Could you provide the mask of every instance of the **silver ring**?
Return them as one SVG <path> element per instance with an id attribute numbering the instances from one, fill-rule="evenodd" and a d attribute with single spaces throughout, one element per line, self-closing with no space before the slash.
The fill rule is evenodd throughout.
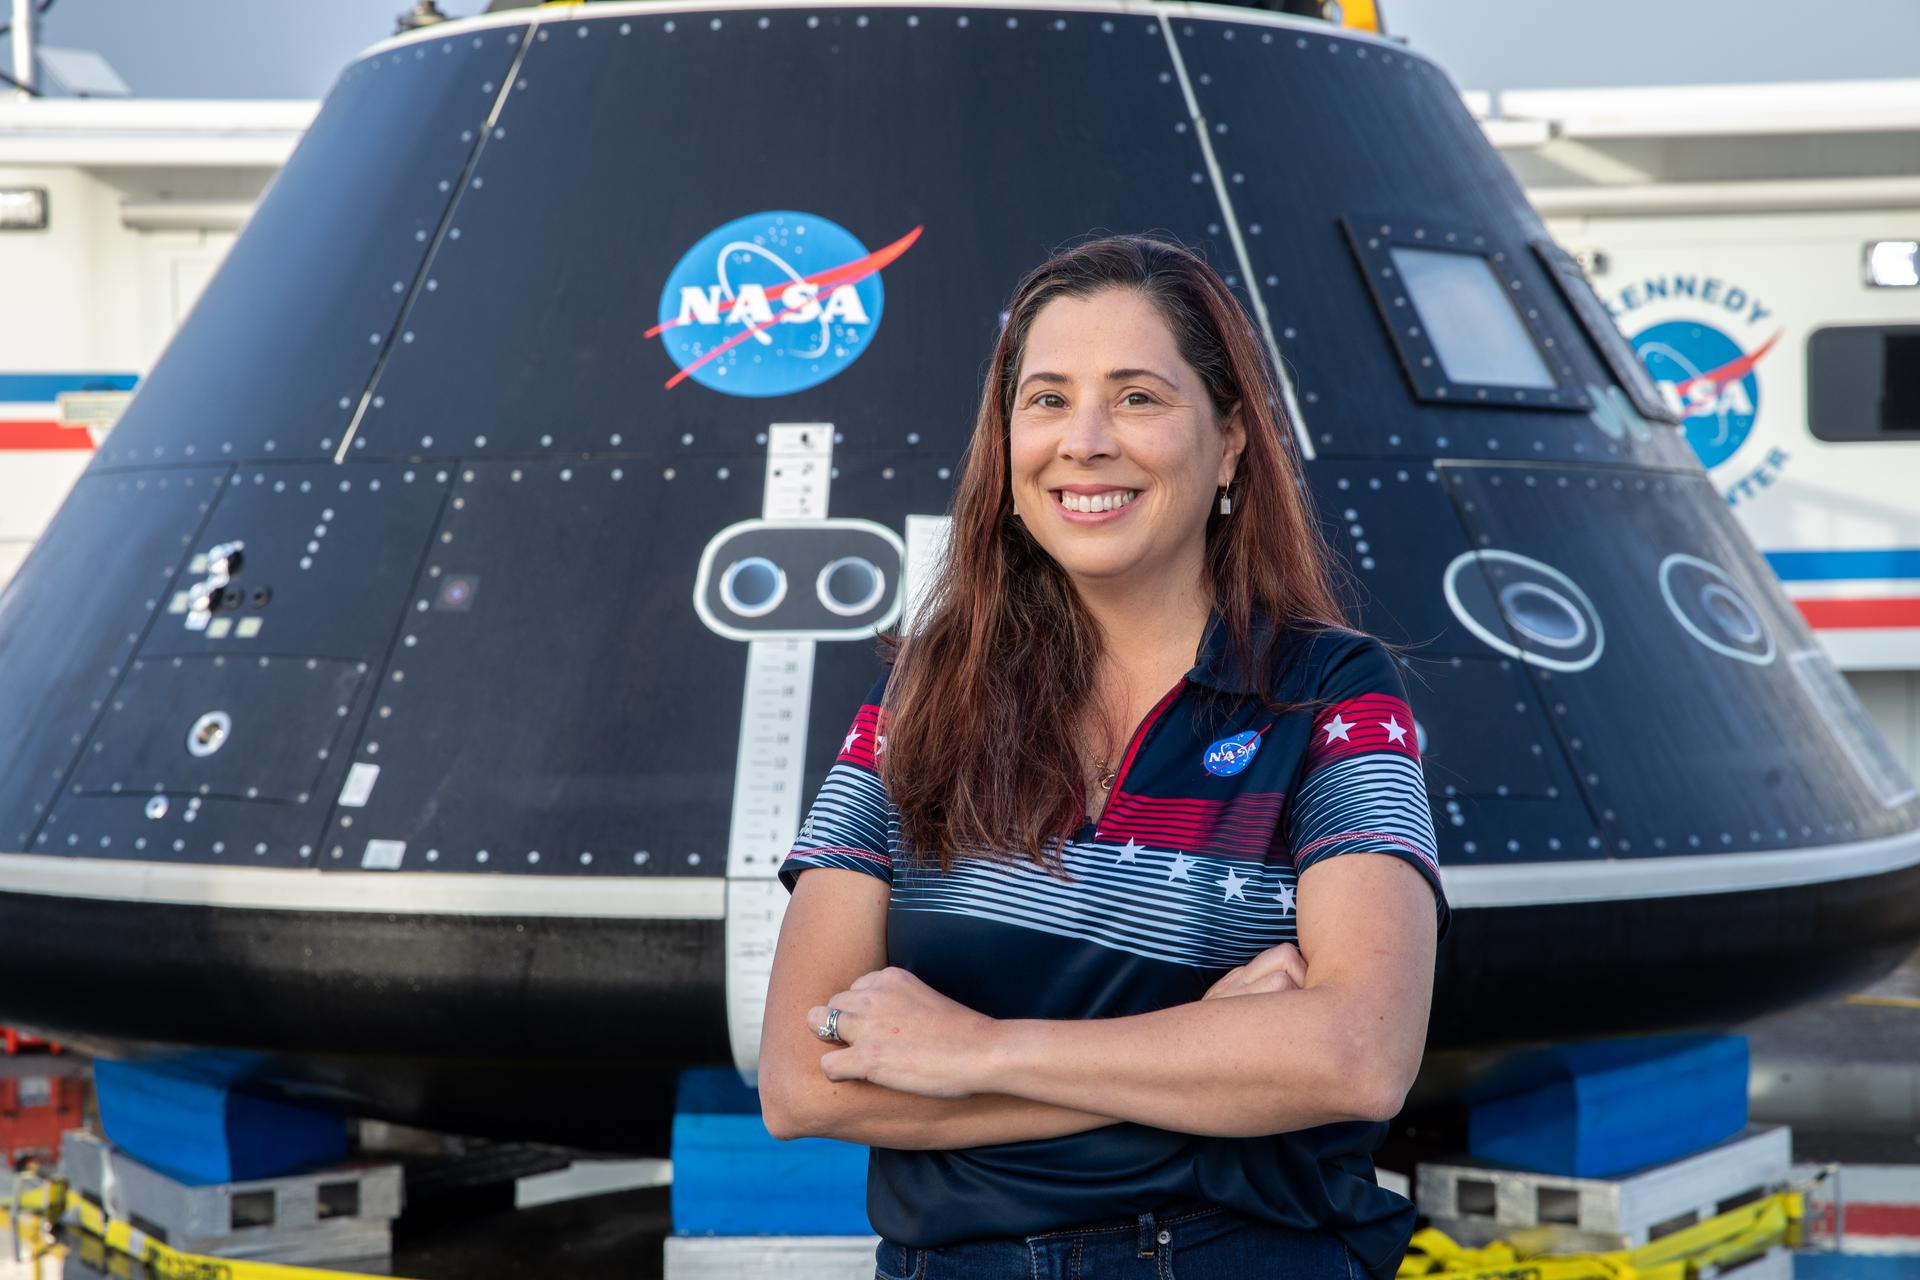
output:
<path id="1" fill-rule="evenodd" d="M 837 1029 L 838 1019 L 841 1012 L 838 1008 L 829 1007 L 826 1024 L 818 1031 L 822 1039 L 829 1040 L 840 1040 Z"/>

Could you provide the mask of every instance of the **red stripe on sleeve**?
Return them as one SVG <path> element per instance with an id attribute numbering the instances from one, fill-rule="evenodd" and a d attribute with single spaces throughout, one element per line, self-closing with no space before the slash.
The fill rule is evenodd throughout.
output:
<path id="1" fill-rule="evenodd" d="M 1407 704 L 1393 695 L 1370 693 L 1330 704 L 1315 717 L 1305 768 L 1310 771 L 1326 763 L 1354 754 L 1384 751 L 1398 752 L 1417 762 L 1419 758 L 1413 717 Z"/>
<path id="2" fill-rule="evenodd" d="M 871 772 L 877 772 L 875 755 L 885 752 L 886 715 L 881 708 L 868 704 L 861 707 L 843 741 L 841 750 L 837 758 L 838 762 L 854 764 Z"/>

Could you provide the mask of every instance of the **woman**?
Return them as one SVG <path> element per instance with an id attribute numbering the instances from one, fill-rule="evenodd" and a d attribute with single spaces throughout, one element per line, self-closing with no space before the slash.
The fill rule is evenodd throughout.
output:
<path id="1" fill-rule="evenodd" d="M 1257 334 L 1219 276 L 1182 247 L 1131 235 L 1091 241 L 1058 255 L 1020 282 L 995 350 L 963 473 L 943 572 L 857 717 L 780 873 L 791 894 L 772 973 L 759 1069 L 763 1117 L 776 1137 L 827 1136 L 870 1145 L 869 1202 L 881 1277 L 947 1280 L 1040 1275 L 1348 1278 L 1392 1276 L 1412 1230 L 1412 1206 L 1375 1185 L 1371 1157 L 1420 1065 L 1438 939 L 1447 920 L 1411 715 L 1398 671 L 1381 642 L 1347 628 L 1330 584 L 1332 562 L 1283 441 L 1289 436 Z"/>

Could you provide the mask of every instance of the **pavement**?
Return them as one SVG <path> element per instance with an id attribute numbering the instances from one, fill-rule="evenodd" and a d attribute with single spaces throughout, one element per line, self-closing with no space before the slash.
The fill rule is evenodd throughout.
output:
<path id="1" fill-rule="evenodd" d="M 1792 1124 L 1795 1160 L 1920 1164 L 1920 951 L 1884 979 L 1852 995 L 1806 1005 L 1731 1028 L 1748 1037 L 1751 1060 L 1750 1111 L 1754 1121 Z"/>

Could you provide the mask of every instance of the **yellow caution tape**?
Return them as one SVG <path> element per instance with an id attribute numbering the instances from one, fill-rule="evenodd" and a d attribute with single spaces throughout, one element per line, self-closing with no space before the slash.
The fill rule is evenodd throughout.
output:
<path id="1" fill-rule="evenodd" d="M 1805 1198 L 1800 1191 L 1779 1192 L 1630 1250 L 1558 1254 L 1546 1252 L 1557 1233 L 1551 1228 L 1525 1231 L 1478 1249 L 1465 1248 L 1440 1231 L 1430 1227 L 1415 1233 L 1397 1272 L 1403 1280 L 1425 1277 L 1431 1280 L 1694 1280 L 1760 1255 L 1777 1246 L 1798 1247 L 1804 1243 Z M 56 1180 L 40 1188 L 24 1189 L 9 1209 L 17 1239 L 32 1239 L 34 1261 L 59 1249 L 47 1226 L 63 1225 L 77 1232 L 76 1251 L 95 1269 L 126 1276 L 125 1258 L 140 1262 L 153 1280 L 366 1280 L 361 1274 L 189 1254 L 178 1251 L 125 1223 L 110 1218 L 100 1207 Z"/>
<path id="2" fill-rule="evenodd" d="M 1730 1267 L 1782 1245 L 1795 1247 L 1804 1243 L 1805 1196 L 1799 1191 L 1783 1191 L 1629 1250 L 1554 1254 L 1545 1251 L 1556 1232 L 1546 1228 L 1516 1233 L 1511 1240 L 1496 1241 L 1480 1249 L 1465 1248 L 1437 1229 L 1429 1228 L 1416 1232 L 1398 1270 L 1399 1278 L 1428 1277 L 1438 1280 L 1698 1280 L 1712 1270 Z"/>
<path id="3" fill-rule="evenodd" d="M 9 1208 L 17 1238 L 33 1238 L 35 1260 L 58 1247 L 51 1229 L 66 1228 L 76 1235 L 75 1249 L 89 1266 L 116 1276 L 128 1276 L 127 1260 L 140 1263 L 148 1280 L 368 1280 L 364 1274 L 191 1254 L 177 1250 L 126 1223 L 110 1218 L 101 1207 L 55 1180 L 40 1188 L 23 1189 Z"/>

